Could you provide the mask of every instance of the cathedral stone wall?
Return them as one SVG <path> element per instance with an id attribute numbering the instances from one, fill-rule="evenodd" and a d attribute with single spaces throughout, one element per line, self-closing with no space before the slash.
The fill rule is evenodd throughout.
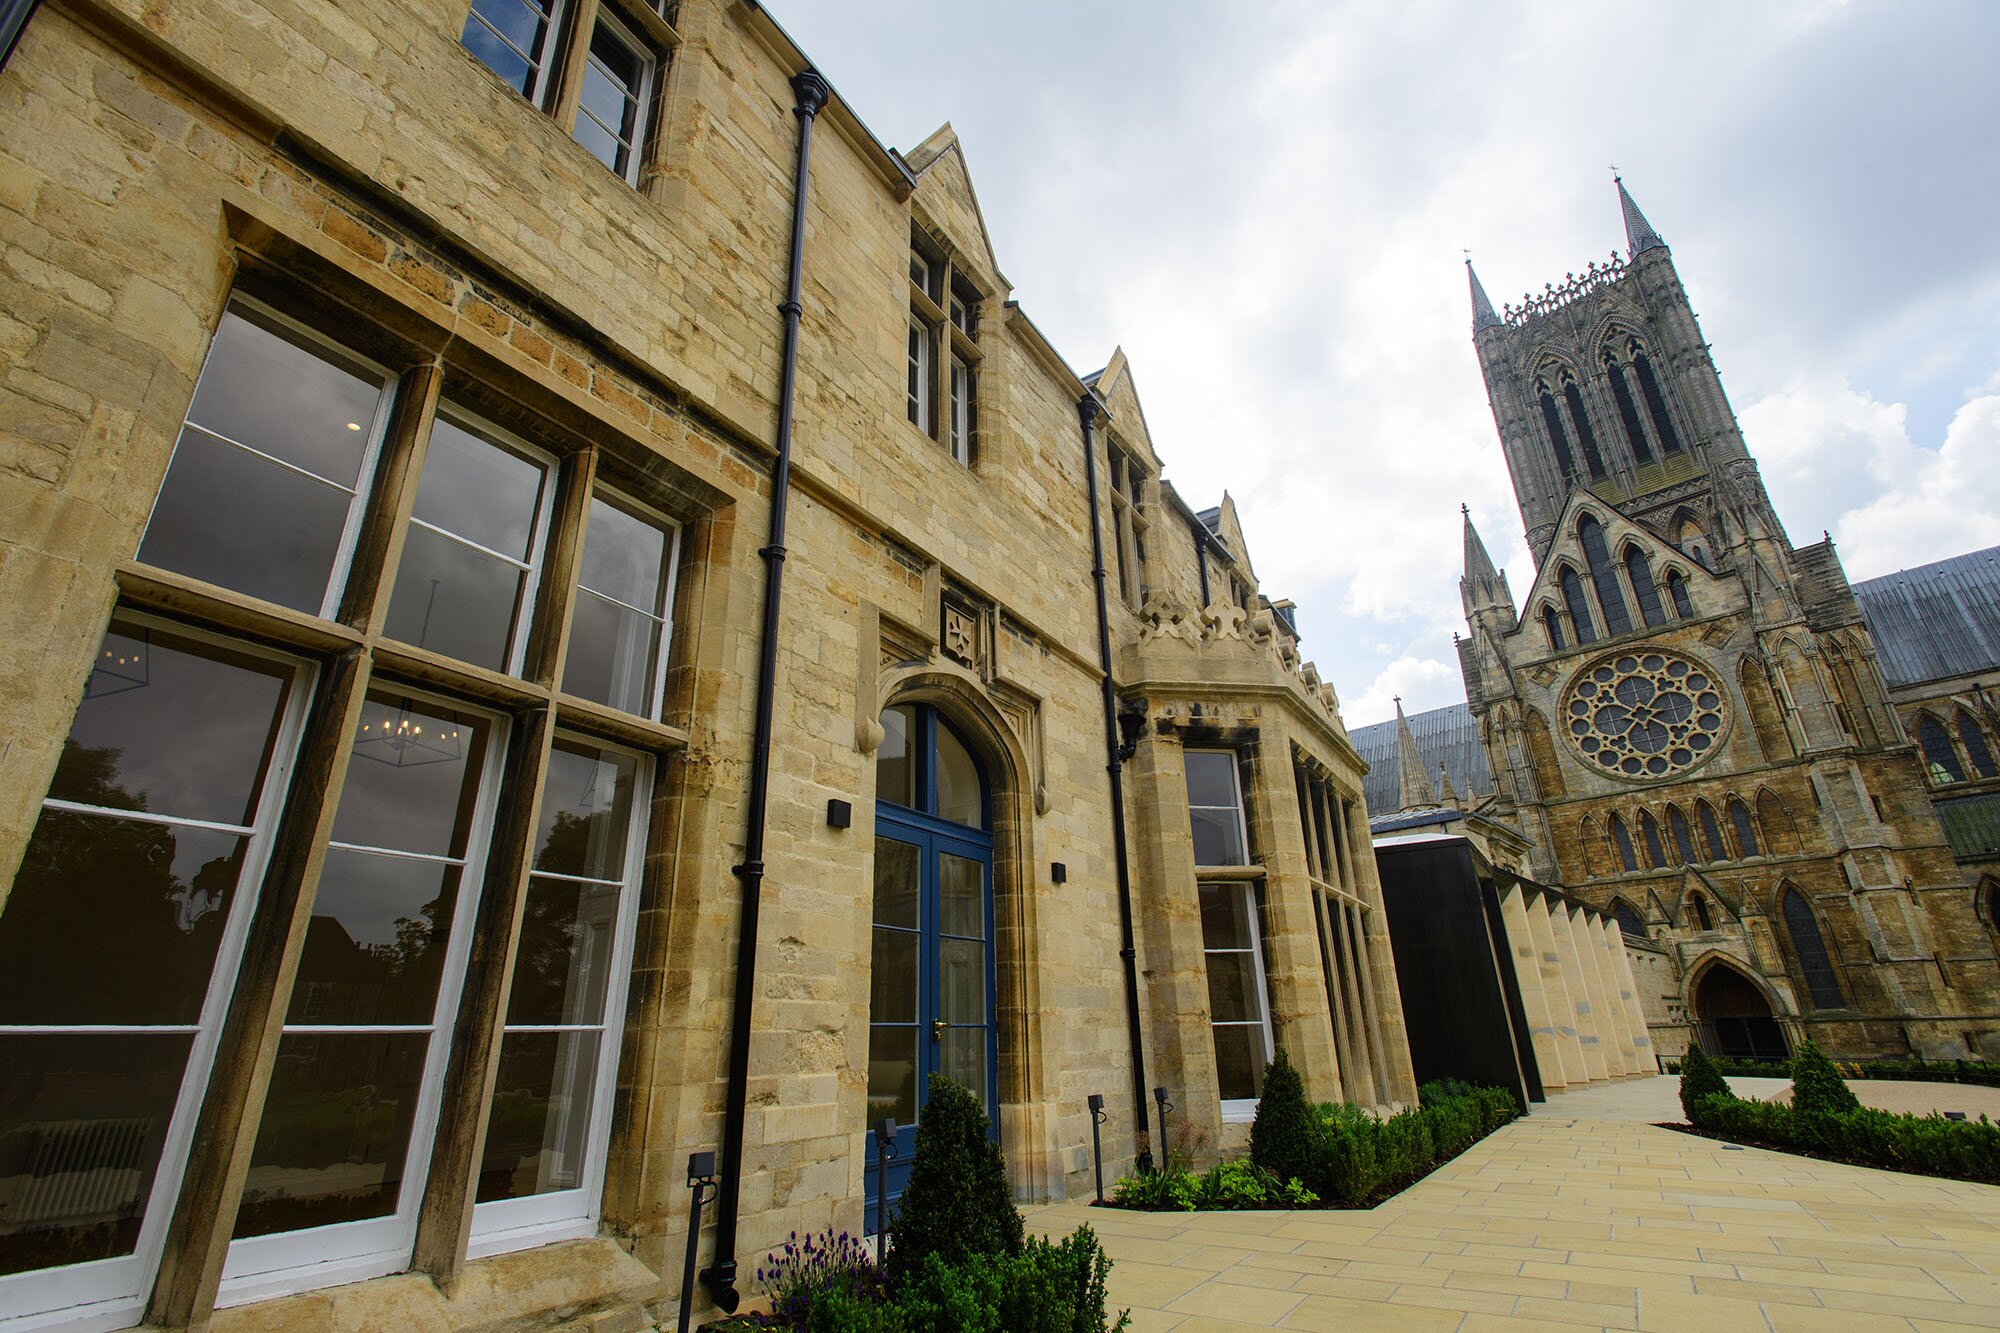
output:
<path id="1" fill-rule="evenodd" d="M 1667 966 L 1650 1022 L 1684 1028 L 1663 1050 L 1695 1038 L 1731 1054 L 1777 1057 L 1803 1036 L 1844 1057 L 1981 1055 L 2000 1042 L 2000 968 L 1983 906 L 1933 812 L 1917 751 L 1896 715 L 1870 630 L 1830 541 L 1794 548 L 1764 491 L 1667 250 L 1620 184 L 1629 250 L 1499 314 L 1473 277 L 1474 335 L 1537 571 L 1519 606 L 1467 518 L 1464 603 L 1471 633 L 1459 651 L 1497 787 L 1486 813 L 1526 832 L 1538 876 L 1643 928 Z"/>

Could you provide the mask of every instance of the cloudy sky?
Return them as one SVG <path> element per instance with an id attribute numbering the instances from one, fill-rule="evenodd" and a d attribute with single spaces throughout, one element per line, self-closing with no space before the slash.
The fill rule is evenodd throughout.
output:
<path id="1" fill-rule="evenodd" d="M 1146 0 L 945 4 L 932 0 L 773 0 L 774 13 L 882 140 L 908 150 L 948 119 L 962 140 L 1001 264 L 1026 310 L 1080 371 L 1126 348 L 1168 476 L 1198 506 L 1235 496 L 1264 592 L 1297 600 L 1306 653 L 1337 686 L 1351 727 L 1388 717 L 1396 693 L 1411 712 L 1464 699 L 1453 652 L 1463 501 L 1520 595 L 1532 573 L 1469 335 L 1463 248 L 1497 304 L 1605 257 L 1624 241 L 1608 164 L 1615 164 L 1673 253 L 1767 486 L 1796 542 L 1830 529 L 1854 580 L 2000 542 L 2000 4 L 1988 3 L 1664 0 L 1650 4 L 1276 0 L 1257 6 Z"/>

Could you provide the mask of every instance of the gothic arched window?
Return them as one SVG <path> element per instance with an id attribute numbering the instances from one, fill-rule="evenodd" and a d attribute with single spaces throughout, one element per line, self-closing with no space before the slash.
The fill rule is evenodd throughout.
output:
<path id="1" fill-rule="evenodd" d="M 1580 577 L 1572 566 L 1564 565 L 1560 570 L 1558 580 L 1579 645 L 1593 642 L 1598 637 Z"/>
<path id="2" fill-rule="evenodd" d="M 1965 781 L 1967 775 L 1947 732 L 1933 715 L 1921 714 L 1917 729 L 1918 739 L 1924 754 L 1927 773 L 1933 786 Z"/>
<path id="3" fill-rule="evenodd" d="M 1705 569 L 1713 569 L 1709 555 L 1706 537 L 1700 525 L 1690 512 L 1683 510 L 1677 516 L 1674 541 L 1677 546 Z"/>
<path id="4" fill-rule="evenodd" d="M 1644 622 L 1648 627 L 1663 624 L 1666 620 L 1650 568 L 1638 547 L 1628 545 L 1624 551 L 1623 561 Z"/>
<path id="5" fill-rule="evenodd" d="M 1604 462 L 1577 384 L 1568 373 L 1564 372 L 1561 377 L 1562 392 L 1592 479 L 1601 480 L 1605 475 Z"/>
<path id="6" fill-rule="evenodd" d="M 1762 855 L 1753 818 L 1749 808 L 1739 799 L 1731 798 L 1726 809 L 1735 834 L 1739 856 L 1747 858 Z"/>
<path id="7" fill-rule="evenodd" d="M 1621 897 L 1613 901 L 1611 910 L 1623 933 L 1640 939 L 1648 938 L 1643 919 L 1634 907 Z"/>
<path id="8" fill-rule="evenodd" d="M 1669 415 L 1666 403 L 1650 359 L 1635 340 L 1629 346 L 1634 368 L 1638 375 L 1644 399 L 1665 453 L 1670 454 L 1683 452 L 1683 447 Z"/>
<path id="9" fill-rule="evenodd" d="M 2000 775 L 2000 769 L 1996 769 L 1994 757 L 1977 722 L 1969 712 L 1962 708 L 1956 713 L 1956 725 L 1968 759 L 1975 775 L 1984 779 Z"/>
<path id="10" fill-rule="evenodd" d="M 1545 382 L 1537 381 L 1539 400 L 1546 427 L 1562 478 L 1566 482 L 1575 476 L 1576 470 L 1569 444 L 1555 401 Z"/>
<path id="11" fill-rule="evenodd" d="M 1692 619 L 1693 612 L 1685 578 L 1677 571 L 1669 571 L 1666 582 L 1669 595 L 1677 616 L 1682 619 Z"/>
<path id="12" fill-rule="evenodd" d="M 1611 559 L 1603 529 L 1598 520 L 1586 513 L 1579 521 L 1577 530 L 1602 612 L 1607 636 L 1614 637 L 1630 632 L 1632 625 Z"/>
<path id="13" fill-rule="evenodd" d="M 1697 813 L 1703 840 L 1710 861 L 1721 861 L 1729 859 L 1727 848 L 1713 807 L 1705 800 L 1697 804 Z"/>
<path id="14" fill-rule="evenodd" d="M 1654 868 L 1661 868 L 1668 865 L 1658 825 L 1650 812 L 1642 811 L 1640 815 L 1640 826 L 1650 865 Z"/>
<path id="15" fill-rule="evenodd" d="M 1560 651 L 1566 646 L 1558 613 L 1553 607 L 1545 606 L 1542 612 L 1542 617 L 1550 648 L 1555 651 Z"/>
<path id="16" fill-rule="evenodd" d="M 1677 852 L 1682 864 L 1694 864 L 1698 862 L 1689 827 L 1679 807 L 1670 805 L 1667 810 L 1668 826 Z"/>
<path id="17" fill-rule="evenodd" d="M 1697 928 L 1702 931 L 1710 931 L 1714 929 L 1713 920 L 1705 897 L 1699 893 L 1692 893 L 1688 900 Z"/>
<path id="18" fill-rule="evenodd" d="M 1622 819 L 1615 813 L 1610 816 L 1609 825 L 1610 833 L 1624 871 L 1633 872 L 1639 869 L 1634 847 L 1631 837 Z"/>
<path id="19" fill-rule="evenodd" d="M 1819 926 L 1810 906 L 1798 891 L 1788 887 L 1783 894 L 1782 912 L 1802 973 L 1815 1008 L 1841 1008 L 1846 1004 L 1838 982 L 1837 971 L 1828 953 Z"/>
<path id="20" fill-rule="evenodd" d="M 1613 352 L 1607 349 L 1604 354 L 1604 363 L 1621 423 L 1635 461 L 1642 465 L 1653 462 L 1653 456 L 1637 411 L 1623 367 L 1619 364 Z"/>

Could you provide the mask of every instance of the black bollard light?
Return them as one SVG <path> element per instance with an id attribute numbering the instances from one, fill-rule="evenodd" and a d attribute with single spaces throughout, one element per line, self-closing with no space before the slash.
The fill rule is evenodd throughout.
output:
<path id="1" fill-rule="evenodd" d="M 1106 1202 L 1103 1189 L 1101 1139 L 1100 1127 L 1109 1118 L 1104 1108 L 1105 1100 L 1102 1094 L 1090 1094 L 1087 1098 L 1087 1105 L 1092 1118 L 1093 1155 L 1096 1189 L 1096 1203 L 1102 1205 Z"/>
<path id="2" fill-rule="evenodd" d="M 1164 1171 L 1172 1169 L 1172 1152 L 1171 1143 L 1166 1130 L 1166 1120 L 1168 1112 L 1174 1109 L 1164 1086 L 1158 1086 L 1153 1089 L 1153 1097 L 1156 1103 L 1161 1149 L 1159 1169 Z"/>
<path id="3" fill-rule="evenodd" d="M 888 1222 L 887 1175 L 888 1162 L 895 1156 L 894 1146 L 897 1124 L 893 1117 L 884 1117 L 874 1129 L 877 1147 L 877 1210 L 876 1255 L 878 1268 L 884 1263 Z"/>
<path id="4" fill-rule="evenodd" d="M 710 1150 L 691 1154 L 688 1164 L 687 1183 L 692 1192 L 684 1271 L 680 1300 L 678 1326 L 679 1333 L 689 1333 L 693 1296 L 697 1280 L 697 1261 L 702 1209 L 719 1187 L 715 1175 L 715 1153 Z"/>

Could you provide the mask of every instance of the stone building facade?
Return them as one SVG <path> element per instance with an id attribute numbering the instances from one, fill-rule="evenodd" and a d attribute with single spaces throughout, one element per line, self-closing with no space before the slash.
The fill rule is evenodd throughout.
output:
<path id="1" fill-rule="evenodd" d="M 1841 1057 L 1974 1055 L 2000 1041 L 2000 967 L 1986 919 L 1934 816 L 1916 752 L 1884 682 L 1875 642 L 1830 541 L 1794 546 L 1773 512 L 1667 249 L 1620 183 L 1628 250 L 1498 312 L 1472 275 L 1473 337 L 1537 572 L 1519 607 L 1467 516 L 1462 597 L 1470 631 L 1457 648 L 1494 783 L 1493 813 L 1520 825 L 1534 849 L 1534 874 L 1613 914 L 1672 953 L 1687 1025 L 1727 1053 L 1780 1057 L 1804 1035 Z"/>
<path id="2" fill-rule="evenodd" d="M 680 1297 L 691 1154 L 722 1149 L 698 1308 L 749 1291 L 756 1262 L 790 1231 L 863 1227 L 872 1125 L 914 1119 L 933 1069 L 984 1095 L 1022 1199 L 1070 1198 L 1090 1188 L 1091 1094 L 1106 1097 L 1105 1170 L 1115 1175 L 1150 1153 L 1156 1085 L 1203 1154 L 1238 1141 L 1273 1049 L 1300 1064 L 1310 1095 L 1393 1107 L 1415 1098 L 1353 747 L 1283 603 L 1262 596 L 1231 504 L 1197 512 L 1165 483 L 1125 358 L 1079 377 L 1011 298 L 950 127 L 905 154 L 881 146 L 760 5 L 742 0 L 250 0 L 238 5 L 47 0 L 0 78 L 0 1193 L 0 1328 L 642 1328 Z"/>

